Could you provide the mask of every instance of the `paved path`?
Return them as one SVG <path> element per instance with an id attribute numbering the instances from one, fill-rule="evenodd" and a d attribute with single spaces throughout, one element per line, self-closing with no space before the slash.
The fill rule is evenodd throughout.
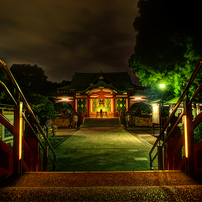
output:
<path id="1" fill-rule="evenodd" d="M 111 126 L 116 127 L 120 127 L 119 118 L 85 118 L 84 124 L 83 127 L 109 127 Z"/>
<path id="2" fill-rule="evenodd" d="M 144 135 L 150 138 L 154 138 L 150 134 L 138 134 L 137 131 L 132 131 L 128 132 L 122 127 L 87 127 L 76 131 L 65 141 L 59 146 L 55 150 L 57 157 L 57 171 L 145 171 L 145 170 L 149 171 L 149 152 L 151 148 L 151 144 L 142 137 Z M 157 162 L 154 162 L 154 169 L 157 169 Z"/>

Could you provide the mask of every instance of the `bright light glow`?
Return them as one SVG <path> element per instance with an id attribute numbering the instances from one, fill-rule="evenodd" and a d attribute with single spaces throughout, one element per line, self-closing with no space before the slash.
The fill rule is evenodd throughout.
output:
<path id="1" fill-rule="evenodd" d="M 165 84 L 160 84 L 160 88 L 165 88 Z"/>
<path id="2" fill-rule="evenodd" d="M 22 113 L 22 108 L 23 104 L 24 103 L 20 102 L 20 118 L 19 122 L 20 120 L 19 126 L 20 124 L 19 129 L 19 160 L 23 159 L 22 158 L 22 143 L 23 129 L 23 124 L 22 126 L 23 122 Z"/>
<path id="3" fill-rule="evenodd" d="M 68 101 L 68 98 L 62 98 L 62 101 Z"/>
<path id="4" fill-rule="evenodd" d="M 100 97 L 98 95 L 91 95 L 89 96 L 93 98 Z"/>
<path id="5" fill-rule="evenodd" d="M 158 111 L 158 107 L 159 109 L 158 105 L 153 105 L 153 112 L 155 115 Z"/>
<path id="6" fill-rule="evenodd" d="M 184 128 L 185 142 L 185 157 L 188 158 L 188 140 L 187 127 L 187 118 L 185 114 L 184 119 Z"/>
<path id="7" fill-rule="evenodd" d="M 136 97 L 135 100 L 141 100 L 141 97 Z"/>

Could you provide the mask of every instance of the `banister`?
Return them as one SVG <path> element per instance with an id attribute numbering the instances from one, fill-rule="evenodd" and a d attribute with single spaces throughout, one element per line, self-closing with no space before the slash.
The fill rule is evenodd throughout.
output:
<path id="1" fill-rule="evenodd" d="M 0 84 L 4 90 L 11 100 L 16 107 L 17 105 L 17 103 L 8 89 L 5 84 L 1 81 L 0 80 Z"/>
<path id="2" fill-rule="evenodd" d="M 54 159 L 56 159 L 56 155 L 52 147 L 52 146 L 46 136 L 45 136 L 43 131 L 32 110 L 26 99 L 23 94 L 19 86 L 10 70 L 7 66 L 5 62 L 4 61 L 0 59 L 0 64 L 2 65 L 8 76 L 12 82 L 14 86 L 18 92 L 21 98 L 29 113 L 34 120 L 34 121 L 43 137 L 47 143 L 54 156 Z M 8 95 L 14 103 L 15 106 L 17 106 L 17 102 L 16 102 L 11 94 L 7 88 L 3 83 L 4 82 L 0 82 L 0 83 L 2 86 L 6 91 Z M 37 139 L 39 142 L 41 141 L 37 138 Z M 25 116 L 24 117 L 25 119 Z"/>
<path id="3" fill-rule="evenodd" d="M 185 88 L 179 99 L 172 112 L 168 119 L 164 125 L 156 141 L 151 149 L 149 153 L 150 159 L 151 161 L 151 155 L 154 149 L 158 143 L 161 139 L 161 138 L 164 134 L 164 132 L 166 129 L 171 120 L 175 113 L 178 107 L 183 100 L 188 91 L 188 90 L 197 74 L 200 69 L 202 64 L 202 59 L 198 64 L 194 71 Z M 189 102 L 188 104 L 190 104 L 196 96 L 198 92 L 199 92 L 202 87 L 202 84 L 200 84 L 200 86 L 196 89 L 197 93 L 195 92 L 193 96 L 195 97 L 193 98 L 192 96 L 192 98 Z M 164 145 L 167 141 L 169 137 L 167 137 L 163 144 Z M 154 159 L 153 157 L 152 162 L 150 162 L 150 166 L 151 166 Z M 175 126 L 177 125 L 176 123 Z M 155 157 L 157 156 L 156 154 Z M 178 120 L 179 122 L 179 119 Z"/>
<path id="4" fill-rule="evenodd" d="M 193 101 L 201 89 L 202 88 L 202 84 L 201 82 L 194 94 L 191 99 L 188 103 L 189 106 Z"/>
<path id="5" fill-rule="evenodd" d="M 162 145 L 163 147 L 167 141 L 170 137 L 173 131 L 178 124 L 182 117 L 183 117 L 184 113 L 185 112 L 182 112 L 175 123 L 171 130 L 167 136 L 165 140 Z"/>
<path id="6" fill-rule="evenodd" d="M 25 121 L 35 136 L 43 149 L 45 150 L 45 146 L 43 145 L 41 141 L 37 135 L 35 131 L 27 119 L 23 113 L 22 112 L 22 116 Z"/>

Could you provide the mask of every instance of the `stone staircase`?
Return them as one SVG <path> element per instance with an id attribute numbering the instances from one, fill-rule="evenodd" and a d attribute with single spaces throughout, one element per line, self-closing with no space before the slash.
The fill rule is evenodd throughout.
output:
<path id="1" fill-rule="evenodd" d="M 25 173 L 19 177 L 10 177 L 0 183 L 0 201 L 188 201 L 202 201 L 202 186 L 198 176 L 195 178 L 190 177 L 182 171 L 147 171 L 145 172 L 141 171 L 139 172 L 45 172 Z"/>
<path id="2" fill-rule="evenodd" d="M 120 127 L 119 118 L 85 118 L 84 122 L 83 127 Z"/>

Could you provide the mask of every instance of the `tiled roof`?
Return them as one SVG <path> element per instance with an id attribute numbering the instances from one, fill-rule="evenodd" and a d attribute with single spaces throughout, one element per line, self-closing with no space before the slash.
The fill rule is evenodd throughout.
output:
<path id="1" fill-rule="evenodd" d="M 131 81 L 130 74 L 129 76 L 128 72 L 120 72 L 106 73 L 101 72 L 97 73 L 75 73 L 72 79 L 72 81 L 70 85 L 59 88 L 58 89 L 58 90 L 65 91 L 70 91 L 72 90 L 76 92 L 79 91 L 84 91 L 90 87 L 88 86 L 102 85 L 107 84 L 105 85 L 109 85 L 120 91 L 127 91 L 129 90 L 143 88 L 140 86 L 134 85 Z"/>

